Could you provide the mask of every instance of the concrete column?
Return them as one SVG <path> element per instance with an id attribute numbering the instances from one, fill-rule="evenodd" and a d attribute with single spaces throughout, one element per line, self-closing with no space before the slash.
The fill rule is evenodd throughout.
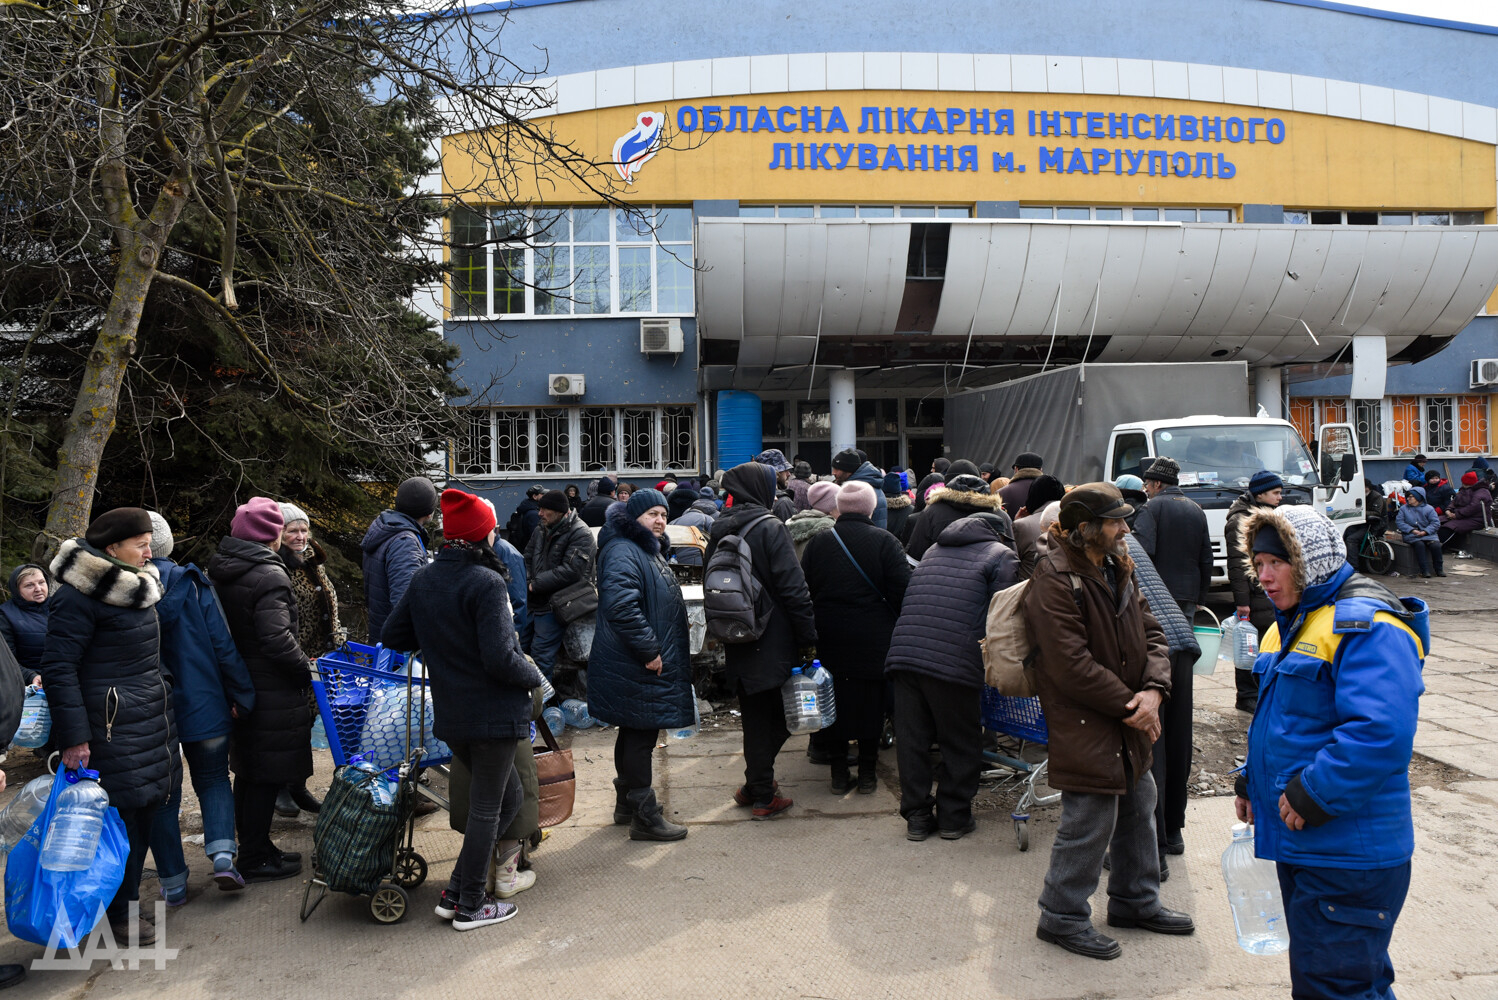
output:
<path id="1" fill-rule="evenodd" d="M 1269 417 L 1284 418 L 1281 394 L 1281 370 L 1276 367 L 1261 367 L 1253 369 L 1255 400 L 1255 412 L 1261 405 Z"/>
<path id="2" fill-rule="evenodd" d="M 855 376 L 852 371 L 835 370 L 830 373 L 829 383 L 830 403 L 830 435 L 831 451 L 834 456 L 842 450 L 856 447 L 855 386 Z"/>

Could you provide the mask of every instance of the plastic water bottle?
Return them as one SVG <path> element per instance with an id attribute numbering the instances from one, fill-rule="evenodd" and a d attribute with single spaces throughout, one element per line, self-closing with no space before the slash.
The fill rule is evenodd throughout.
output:
<path id="1" fill-rule="evenodd" d="M 329 750 L 330 746 L 320 711 L 314 719 L 311 734 L 311 745 L 314 750 Z"/>
<path id="2" fill-rule="evenodd" d="M 1218 661 L 1232 667 L 1236 667 L 1236 638 L 1239 627 L 1239 619 L 1234 615 L 1230 615 L 1220 623 L 1221 638 L 1218 650 Z"/>
<path id="3" fill-rule="evenodd" d="M 554 736 L 560 735 L 565 727 L 565 722 L 562 710 L 554 705 L 543 709 L 542 718 Z"/>
<path id="4" fill-rule="evenodd" d="M 586 729 L 597 725 L 597 721 L 589 715 L 587 703 L 579 699 L 570 698 L 562 701 L 560 707 L 563 718 L 565 724 L 576 729 Z"/>
<path id="5" fill-rule="evenodd" d="M 55 811 L 47 829 L 40 854 L 40 864 L 43 869 L 57 872 L 82 871 L 90 868 L 95 859 L 109 802 L 108 794 L 98 782 L 99 772 L 85 769 L 65 772 L 66 787 L 59 792 Z"/>
<path id="6" fill-rule="evenodd" d="M 370 794 L 375 804 L 385 806 L 394 805 L 394 796 L 390 788 L 390 784 L 381 771 L 361 754 L 351 760 L 349 764 L 357 770 L 373 777 L 367 784 Z"/>
<path id="7" fill-rule="evenodd" d="M 1222 856 L 1222 868 L 1240 947 L 1251 954 L 1272 955 L 1284 952 L 1289 948 L 1289 937 L 1275 864 L 1255 857 L 1253 827 L 1245 823 L 1237 823 L 1232 826 L 1232 841 Z"/>
<path id="8" fill-rule="evenodd" d="M 43 746 L 49 738 L 51 723 L 49 706 L 44 692 L 28 685 L 18 729 L 11 742 L 16 746 L 33 749 Z"/>
<path id="9" fill-rule="evenodd" d="M 836 704 L 833 678 L 827 670 L 821 665 L 819 660 L 813 660 L 811 666 L 811 676 L 817 685 L 818 695 L 818 704 L 820 711 L 822 729 L 830 728 L 836 721 Z"/>
<path id="10" fill-rule="evenodd" d="M 694 688 L 692 692 L 693 710 L 693 720 L 690 726 L 671 730 L 667 733 L 671 739 L 684 740 L 693 737 L 700 731 L 700 712 Z"/>
<path id="11" fill-rule="evenodd" d="M 25 835 L 43 809 L 50 795 L 54 779 L 49 774 L 30 780 L 11 800 L 0 813 L 0 857 L 8 853 Z"/>
<path id="12" fill-rule="evenodd" d="M 1257 657 L 1259 649 L 1257 631 L 1247 619 L 1239 619 L 1234 635 L 1233 652 L 1235 669 L 1251 670 Z"/>
<path id="13" fill-rule="evenodd" d="M 555 696 L 556 692 L 550 680 L 543 675 L 541 685 L 543 700 L 543 705 L 549 703 Z"/>
<path id="14" fill-rule="evenodd" d="M 822 728 L 817 682 L 805 673 L 801 667 L 792 668 L 791 675 L 782 686 L 781 693 L 787 728 L 792 735 L 815 732 Z"/>

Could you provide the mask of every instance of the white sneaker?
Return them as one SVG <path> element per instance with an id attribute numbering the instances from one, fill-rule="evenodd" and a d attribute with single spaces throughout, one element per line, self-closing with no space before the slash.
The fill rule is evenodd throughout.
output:
<path id="1" fill-rule="evenodd" d="M 1475 557 L 1472 553 L 1464 551 L 1458 551 L 1454 554 L 1457 559 L 1471 559 Z"/>
<path id="2" fill-rule="evenodd" d="M 519 910 L 512 904 L 498 901 L 492 897 L 486 896 L 478 907 L 469 912 L 458 907 L 452 922 L 452 927 L 458 931 L 466 931 L 506 921 L 514 916 Z"/>
<path id="3" fill-rule="evenodd" d="M 512 897 L 534 885 L 537 877 L 534 870 L 519 870 L 519 865 L 521 850 L 518 846 L 508 854 L 497 867 L 493 895 L 502 900 Z"/>

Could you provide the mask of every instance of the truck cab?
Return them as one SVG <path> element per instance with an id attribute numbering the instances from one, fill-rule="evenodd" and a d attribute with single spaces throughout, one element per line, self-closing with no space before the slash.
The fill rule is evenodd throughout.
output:
<path id="1" fill-rule="evenodd" d="M 1165 420 L 1140 421 L 1114 426 L 1110 436 L 1106 466 L 1109 481 L 1126 474 L 1141 476 L 1156 457 L 1170 457 L 1180 465 L 1180 489 L 1206 512 L 1213 548 L 1213 592 L 1229 588 L 1225 526 L 1229 507 L 1246 491 L 1251 477 L 1261 469 L 1277 473 L 1284 483 L 1282 504 L 1315 504 L 1340 526 L 1354 553 L 1364 522 L 1362 460 L 1351 424 L 1324 424 L 1317 444 L 1318 464 L 1290 421 L 1267 417 L 1203 415 Z"/>

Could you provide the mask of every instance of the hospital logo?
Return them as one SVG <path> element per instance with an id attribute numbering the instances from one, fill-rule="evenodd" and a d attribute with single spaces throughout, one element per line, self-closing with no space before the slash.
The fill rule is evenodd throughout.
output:
<path id="1" fill-rule="evenodd" d="M 613 146 L 613 162 L 621 178 L 628 184 L 632 184 L 635 175 L 641 166 L 655 155 L 660 146 L 662 130 L 665 116 L 663 112 L 647 111 L 639 114 L 635 128 L 620 137 Z"/>

